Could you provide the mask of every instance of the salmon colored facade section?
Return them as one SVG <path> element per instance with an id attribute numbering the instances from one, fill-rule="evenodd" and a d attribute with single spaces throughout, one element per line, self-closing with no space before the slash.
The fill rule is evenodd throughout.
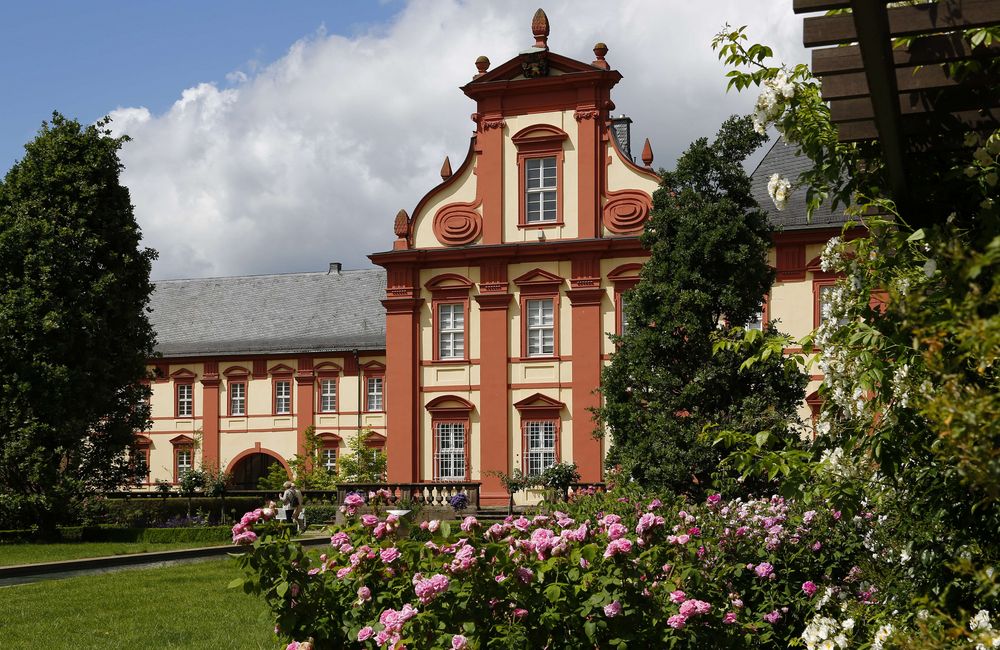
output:
<path id="1" fill-rule="evenodd" d="M 312 425 L 325 446 L 332 446 L 341 452 L 360 429 L 386 435 L 384 404 L 381 410 L 367 410 L 366 367 L 385 367 L 384 351 L 360 351 L 356 360 L 352 353 L 319 353 L 308 355 L 258 355 L 160 359 L 150 364 L 152 425 L 141 437 L 143 452 L 148 451 L 149 486 L 159 481 L 176 484 L 178 452 L 190 447 L 192 468 L 220 469 L 238 474 L 241 460 L 260 455 L 267 456 L 287 469 L 287 460 L 304 451 L 304 431 Z M 191 416 L 178 409 L 178 386 L 190 386 L 192 395 Z M 326 410 L 322 398 L 323 381 L 335 396 L 327 398 Z M 287 402 L 276 398 L 279 392 L 288 391 Z"/>
<path id="2" fill-rule="evenodd" d="M 531 50 L 477 77 L 461 89 L 475 102 L 476 130 L 465 162 L 418 203 L 391 250 L 370 257 L 387 271 L 387 360 L 391 389 L 387 396 L 389 481 L 432 481 L 450 473 L 451 461 L 466 451 L 468 479 L 482 482 L 481 498 L 484 503 L 506 503 L 507 496 L 495 474 L 518 468 L 534 474 L 555 460 L 577 462 L 583 481 L 601 481 L 605 443 L 595 437 L 591 410 L 599 405 L 600 371 L 611 350 L 609 334 L 615 332 L 616 287 L 606 274 L 617 266 L 645 258 L 638 240 L 659 180 L 652 170 L 637 166 L 619 152 L 611 129 L 611 90 L 622 77 L 617 71 L 556 55 L 545 48 Z M 451 422 L 434 412 L 435 399 L 461 400 L 469 405 L 468 417 Z M 448 275 L 465 288 L 448 297 L 428 286 L 430 280 Z M 461 356 L 448 347 L 459 332 L 463 336 Z M 457 311 L 464 317 L 460 330 L 452 320 Z M 455 426 L 465 438 L 455 443 Z"/>

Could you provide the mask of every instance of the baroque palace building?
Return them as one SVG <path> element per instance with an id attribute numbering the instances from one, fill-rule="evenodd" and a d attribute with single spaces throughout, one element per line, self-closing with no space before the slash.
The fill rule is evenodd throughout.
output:
<path id="1" fill-rule="evenodd" d="M 157 282 L 151 318 L 158 334 L 160 356 L 151 361 L 153 426 L 138 438 L 149 469 L 147 483 L 176 480 L 188 468 L 201 465 L 229 470 L 239 487 L 252 487 L 269 466 L 303 451 L 305 429 L 314 426 L 322 445 L 320 462 L 332 468 L 348 439 L 361 430 L 372 430 L 368 443 L 387 450 L 389 481 L 399 483 L 480 481 L 482 503 L 506 503 L 507 496 L 494 473 L 520 468 L 533 475 L 557 460 L 576 462 L 584 482 L 599 482 L 608 441 L 595 438 L 591 409 L 599 405 L 600 370 L 615 351 L 610 335 L 623 331 L 622 297 L 636 283 L 646 254 L 638 242 L 659 183 L 648 139 L 636 164 L 631 154 L 629 118 L 613 118 L 612 88 L 623 78 L 606 60 L 607 46 L 598 42 L 590 64 L 548 50 L 549 21 L 539 9 L 532 21 L 534 45 L 493 70 L 485 56 L 476 61 L 477 75 L 460 89 L 475 102 L 475 127 L 466 158 L 454 172 L 446 158 L 440 184 L 395 219 L 392 249 L 370 255 L 376 269 L 345 271 L 336 263 L 326 272 Z M 760 319 L 778 319 L 780 330 L 802 337 L 820 323 L 826 293 L 837 278 L 820 271 L 818 255 L 829 238 L 840 233 L 844 217 L 825 209 L 806 219 L 804 192 L 793 193 L 784 212 L 775 210 L 765 187 L 772 173 L 795 178 L 808 162 L 779 140 L 753 173 L 754 194 L 775 227 L 770 259 L 778 274 Z M 804 417 L 816 403 L 814 391 L 803 406 Z"/>

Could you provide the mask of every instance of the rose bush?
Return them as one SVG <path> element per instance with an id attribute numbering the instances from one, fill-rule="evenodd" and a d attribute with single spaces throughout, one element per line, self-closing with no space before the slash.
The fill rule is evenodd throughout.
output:
<path id="1" fill-rule="evenodd" d="M 247 524 L 238 533 L 253 548 L 237 560 L 248 573 L 233 584 L 264 597 L 275 614 L 278 633 L 291 641 L 312 643 L 314 647 L 423 648 L 624 648 L 646 643 L 658 648 L 786 647 L 793 642 L 804 646 L 803 632 L 812 624 L 810 640 L 828 628 L 814 622 L 817 616 L 831 617 L 854 638 L 866 638 L 879 622 L 869 552 L 863 544 L 878 523 L 870 512 L 847 520 L 834 511 L 791 504 L 780 498 L 726 501 L 714 494 L 704 503 L 640 498 L 636 493 L 620 490 L 576 499 L 554 511 L 515 517 L 488 526 L 468 516 L 459 524 L 429 521 L 403 535 L 395 517 L 365 516 L 335 530 L 326 552 L 308 553 L 262 516 L 249 516 L 256 539 L 246 538 Z"/>

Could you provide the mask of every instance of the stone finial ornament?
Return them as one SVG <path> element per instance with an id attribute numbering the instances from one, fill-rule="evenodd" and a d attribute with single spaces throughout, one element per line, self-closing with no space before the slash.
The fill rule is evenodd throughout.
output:
<path id="1" fill-rule="evenodd" d="M 409 229 L 409 216 L 405 209 L 401 209 L 396 215 L 394 223 L 394 233 L 398 238 L 403 239 L 407 238 Z"/>
<path id="2" fill-rule="evenodd" d="M 610 65 L 606 62 L 605 57 L 608 51 L 606 44 L 602 42 L 599 42 L 594 45 L 593 51 L 595 55 L 596 59 L 591 65 L 606 70 L 610 70 Z"/>
<path id="3" fill-rule="evenodd" d="M 490 60 L 485 55 L 481 55 L 475 60 L 475 64 L 478 72 L 474 75 L 474 79 L 482 76 L 486 73 L 489 68 L 490 64 Z"/>
<path id="4" fill-rule="evenodd" d="M 653 152 L 648 138 L 646 138 L 641 155 L 641 158 L 644 164 L 647 168 L 651 168 L 654 158 Z"/>
<path id="5" fill-rule="evenodd" d="M 543 9 L 539 8 L 533 16 L 531 24 L 532 33 L 536 40 L 534 47 L 547 50 L 547 38 L 550 32 L 550 27 L 548 19 Z"/>
<path id="6" fill-rule="evenodd" d="M 440 171 L 441 176 L 442 180 L 446 180 L 451 177 L 453 173 L 452 170 L 449 157 L 446 156 Z"/>

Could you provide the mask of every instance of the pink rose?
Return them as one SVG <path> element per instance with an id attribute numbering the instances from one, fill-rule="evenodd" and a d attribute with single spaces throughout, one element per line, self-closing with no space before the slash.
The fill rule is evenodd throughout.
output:
<path id="1" fill-rule="evenodd" d="M 464 650 L 467 646 L 467 638 L 462 635 L 454 635 L 452 639 L 451 644 L 453 650 Z"/>
<path id="2" fill-rule="evenodd" d="M 379 522 L 379 518 L 375 515 L 371 514 L 363 514 L 361 517 L 362 524 L 366 527 L 372 527 L 376 526 Z"/>
<path id="3" fill-rule="evenodd" d="M 397 548 L 393 547 L 389 547 L 381 550 L 379 555 L 383 563 L 388 564 L 392 563 L 401 556 L 400 552 Z"/>
<path id="4" fill-rule="evenodd" d="M 628 532 L 625 526 L 619 523 L 614 523 L 608 527 L 608 533 L 609 538 L 613 540 L 618 539 L 624 536 Z"/>
<path id="5" fill-rule="evenodd" d="M 768 578 L 774 574 L 774 567 L 770 563 L 764 562 L 759 564 L 758 564 L 754 570 L 757 576 L 761 578 Z"/>
<path id="6" fill-rule="evenodd" d="M 359 642 L 364 641 L 372 637 L 374 633 L 374 629 L 370 626 L 367 626 L 358 631 L 357 639 Z"/>
<path id="7" fill-rule="evenodd" d="M 614 601 L 603 607 L 604 613 L 608 618 L 612 618 L 618 615 L 622 612 L 622 606 L 618 600 L 614 600 Z"/>
<path id="8" fill-rule="evenodd" d="M 363 586 L 357 590 L 357 594 L 360 601 L 366 602 L 371 600 L 371 590 L 367 586 Z"/>
<path id="9" fill-rule="evenodd" d="M 667 623 L 669 626 L 675 629 L 682 629 L 685 625 L 687 620 L 685 616 L 678 614 L 672 616 L 668 618 Z"/>
<path id="10" fill-rule="evenodd" d="M 727 612 L 723 618 L 723 624 L 732 624 L 736 623 L 737 619 L 737 614 L 734 612 Z"/>
<path id="11" fill-rule="evenodd" d="M 817 592 L 817 587 L 813 581 L 807 581 L 802 584 L 802 589 L 810 598 Z"/>
<path id="12" fill-rule="evenodd" d="M 460 525 L 461 530 L 467 532 L 480 525 L 476 517 L 472 516 L 467 516 Z"/>
<path id="13" fill-rule="evenodd" d="M 671 602 L 676 603 L 683 603 L 686 599 L 686 595 L 684 591 L 680 590 L 674 590 L 669 595 Z"/>
<path id="14" fill-rule="evenodd" d="M 440 526 L 440 520 L 430 520 L 427 525 L 427 529 L 432 533 L 437 531 Z"/>

